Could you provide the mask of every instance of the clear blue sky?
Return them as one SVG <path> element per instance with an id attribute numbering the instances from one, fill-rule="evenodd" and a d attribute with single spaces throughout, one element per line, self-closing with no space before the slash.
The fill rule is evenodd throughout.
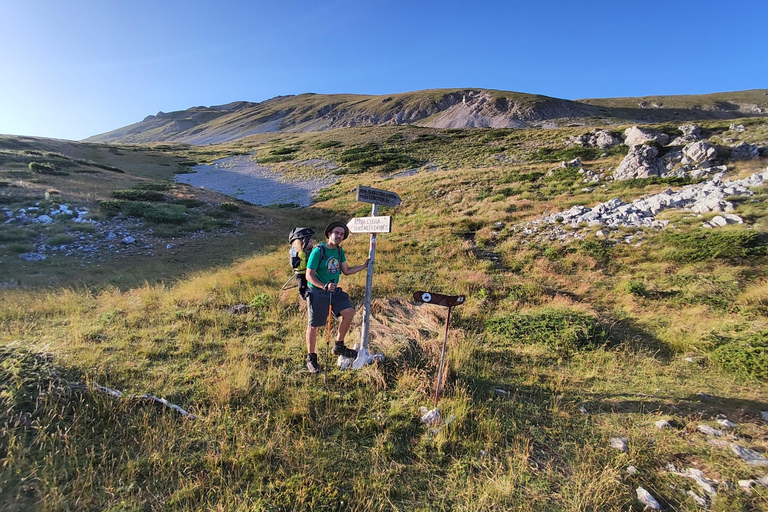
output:
<path id="1" fill-rule="evenodd" d="M 151 114 L 243 100 L 258 102 L 279 95 L 309 92 L 383 94 L 435 88 L 474 87 L 542 94 L 567 99 L 628 96 L 710 93 L 768 87 L 768 0 L 650 0 L 643 2 L 546 0 L 542 1 L 298 0 L 265 1 L 129 0 L 0 0 L 0 133 L 78 140 L 134 123 Z"/>

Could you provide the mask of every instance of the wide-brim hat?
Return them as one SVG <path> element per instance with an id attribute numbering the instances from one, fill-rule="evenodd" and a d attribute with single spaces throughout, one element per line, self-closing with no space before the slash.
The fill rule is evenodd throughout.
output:
<path id="1" fill-rule="evenodd" d="M 344 236 L 343 240 L 347 239 L 349 235 L 349 230 L 345 223 L 338 221 L 334 221 L 327 226 L 324 231 L 326 238 L 328 238 L 330 232 L 337 227 L 342 227 L 344 230 Z"/>

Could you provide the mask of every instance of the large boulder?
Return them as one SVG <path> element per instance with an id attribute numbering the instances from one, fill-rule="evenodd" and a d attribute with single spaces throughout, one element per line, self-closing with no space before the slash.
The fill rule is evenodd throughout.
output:
<path id="1" fill-rule="evenodd" d="M 757 146 L 749 144 L 745 142 L 742 142 L 735 146 L 731 148 L 731 160 L 749 160 L 758 158 L 760 155 L 760 148 Z"/>
<path id="2" fill-rule="evenodd" d="M 687 144 L 683 149 L 683 164 L 701 164 L 713 161 L 717 156 L 717 149 L 705 141 L 698 141 Z"/>
<path id="3" fill-rule="evenodd" d="M 577 136 L 571 138 L 569 143 L 576 145 L 586 147 L 597 147 L 604 150 L 622 143 L 621 141 L 615 137 L 609 132 L 605 130 L 593 130 L 593 131 Z"/>
<path id="4" fill-rule="evenodd" d="M 628 154 L 614 172 L 613 176 L 614 180 L 624 180 L 638 178 L 644 178 L 662 175 L 666 170 L 664 164 L 658 157 L 658 149 L 654 146 L 640 145 L 638 146 L 631 146 Z"/>
<path id="5" fill-rule="evenodd" d="M 604 130 L 599 130 L 595 132 L 596 139 L 595 144 L 596 146 L 604 150 L 620 144 L 621 144 L 621 141 L 615 137 L 609 132 Z"/>
<path id="6" fill-rule="evenodd" d="M 700 140 L 701 136 L 701 128 L 695 124 L 691 123 L 689 124 L 681 125 L 678 129 L 684 134 L 676 138 L 669 145 L 678 146 L 682 146 L 691 142 L 695 141 Z"/>
<path id="7" fill-rule="evenodd" d="M 651 143 L 657 143 L 663 146 L 669 142 L 669 136 L 663 133 L 646 129 L 642 129 L 637 126 L 633 126 L 633 127 L 626 129 L 624 133 L 624 143 L 631 147 Z"/>

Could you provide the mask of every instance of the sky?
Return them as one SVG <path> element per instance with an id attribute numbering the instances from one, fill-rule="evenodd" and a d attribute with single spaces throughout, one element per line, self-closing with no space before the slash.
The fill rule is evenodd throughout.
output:
<path id="1" fill-rule="evenodd" d="M 0 0 L 0 133 L 79 140 L 140 121 L 148 115 L 239 101 L 259 102 L 280 95 L 312 93 L 388 94 L 434 88 L 482 88 L 539 94 L 568 99 L 709 93 L 768 88 L 768 2 L 764 0 L 648 0 L 644 2 L 547 0 L 540 1 L 324 0 L 237 1 L 167 0 Z"/>

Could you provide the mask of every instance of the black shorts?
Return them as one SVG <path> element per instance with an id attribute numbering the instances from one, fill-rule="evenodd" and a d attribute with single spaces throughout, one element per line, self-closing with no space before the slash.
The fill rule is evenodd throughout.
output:
<path id="1" fill-rule="evenodd" d="M 325 325 L 328 319 L 329 305 L 329 300 L 331 300 L 332 313 L 338 318 L 341 312 L 352 307 L 348 294 L 338 287 L 332 294 L 321 289 L 310 287 L 307 295 L 308 317 L 308 324 L 312 327 L 320 327 Z"/>

